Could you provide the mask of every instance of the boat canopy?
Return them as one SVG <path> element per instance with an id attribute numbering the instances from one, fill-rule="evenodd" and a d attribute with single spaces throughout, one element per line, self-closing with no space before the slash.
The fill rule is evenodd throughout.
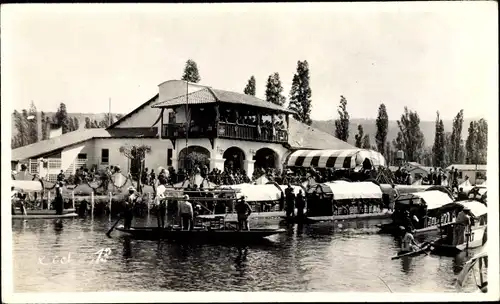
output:
<path id="1" fill-rule="evenodd" d="M 486 207 L 483 203 L 473 200 L 469 200 L 465 201 L 462 201 L 452 202 L 441 207 L 440 211 L 443 213 L 447 212 L 450 210 L 458 208 L 459 206 L 463 207 L 467 207 L 470 209 L 470 213 L 476 218 L 477 218 L 483 215 L 487 214 L 487 205 Z"/>
<path id="2" fill-rule="evenodd" d="M 386 164 L 385 158 L 378 152 L 372 150 L 358 149 L 347 149 L 345 150 L 299 150 L 292 153 L 289 157 L 287 163 L 287 167 L 307 167 L 324 168 L 347 169 L 353 169 L 362 165 L 364 161 L 367 157 L 371 162 L 373 166 L 385 166 Z"/>
<path id="3" fill-rule="evenodd" d="M 41 182 L 40 181 L 26 180 L 12 180 L 12 186 L 17 190 L 21 190 L 29 192 L 39 192 L 43 190 L 43 186 Z"/>
<path id="4" fill-rule="evenodd" d="M 430 190 L 432 191 L 427 191 L 411 193 L 407 193 L 402 195 L 397 199 L 397 203 L 407 205 L 411 202 L 416 205 L 421 204 L 425 204 L 428 210 L 438 209 L 445 205 L 453 202 L 453 200 L 450 196 L 443 192 L 438 190 Z"/>
<path id="5" fill-rule="evenodd" d="M 204 178 L 199 174 L 196 175 L 191 177 L 182 182 L 173 185 L 175 189 L 176 188 L 186 188 L 194 184 L 199 188 L 202 187 L 200 188 L 208 189 L 215 188 L 217 185 Z"/>
<path id="6" fill-rule="evenodd" d="M 333 199 L 337 200 L 350 199 L 381 199 L 383 194 L 381 188 L 377 185 L 371 182 L 357 182 L 337 181 L 332 182 L 323 183 L 312 186 L 314 187 L 309 188 L 308 193 L 314 193 L 326 195 L 333 195 Z"/>
<path id="7" fill-rule="evenodd" d="M 247 202 L 275 201 L 280 199 L 282 191 L 279 188 L 272 184 L 256 185 L 250 184 L 246 184 L 230 185 L 221 186 L 221 188 L 231 188 L 229 189 L 239 190 L 239 193 L 245 196 Z"/>

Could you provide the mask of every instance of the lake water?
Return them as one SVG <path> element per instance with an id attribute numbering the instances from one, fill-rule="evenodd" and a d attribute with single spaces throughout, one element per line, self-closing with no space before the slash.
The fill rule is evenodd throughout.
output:
<path id="1" fill-rule="evenodd" d="M 269 242 L 244 248 L 216 245 L 185 245 L 154 241 L 132 240 L 116 230 L 109 239 L 104 234 L 115 221 L 103 218 L 66 219 L 62 230 L 56 232 L 52 220 L 13 220 L 13 252 L 14 292 L 145 291 L 317 291 L 344 292 L 353 291 L 376 292 L 458 292 L 455 283 L 457 275 L 466 259 L 465 255 L 454 257 L 427 256 L 423 255 L 407 259 L 391 260 L 398 250 L 398 243 L 393 236 L 378 234 L 374 225 L 382 221 L 340 223 L 317 227 L 307 226 L 300 230 L 295 226 L 288 227 L 286 233 L 269 237 Z M 260 221 L 252 226 L 278 228 L 277 220 Z M 156 218 L 136 219 L 134 224 L 139 226 L 156 224 Z"/>

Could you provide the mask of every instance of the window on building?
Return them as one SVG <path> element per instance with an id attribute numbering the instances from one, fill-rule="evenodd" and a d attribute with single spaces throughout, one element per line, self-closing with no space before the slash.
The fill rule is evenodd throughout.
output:
<path id="1" fill-rule="evenodd" d="M 172 149 L 168 149 L 167 152 L 167 166 L 172 166 L 172 161 L 173 151 Z"/>
<path id="2" fill-rule="evenodd" d="M 104 164 L 108 164 L 109 162 L 109 149 L 102 149 L 101 152 L 101 163 Z"/>
<path id="3" fill-rule="evenodd" d="M 86 160 L 87 158 L 87 154 L 85 153 L 79 153 L 77 158 L 80 160 Z"/>

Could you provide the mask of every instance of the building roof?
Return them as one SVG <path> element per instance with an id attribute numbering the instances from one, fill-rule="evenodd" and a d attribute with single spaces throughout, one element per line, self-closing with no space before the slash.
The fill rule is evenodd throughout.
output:
<path id="1" fill-rule="evenodd" d="M 107 129 L 111 129 L 113 128 L 139 111 L 147 106 L 148 106 L 154 103 L 158 99 L 159 95 L 159 94 L 154 95 L 152 98 L 145 102 L 135 109 L 129 113 L 122 117 L 118 120 L 109 126 Z"/>
<path id="2" fill-rule="evenodd" d="M 258 98 L 257 97 L 240 93 L 210 88 L 212 87 L 204 87 L 206 88 L 187 94 L 188 98 L 187 104 L 204 104 L 221 102 L 222 103 L 229 103 L 252 106 L 262 108 L 264 108 L 276 111 L 290 113 L 294 113 L 294 112 L 286 108 Z M 159 109 L 160 108 L 171 107 L 186 104 L 186 94 L 165 101 L 161 101 L 151 106 Z"/>
<path id="3" fill-rule="evenodd" d="M 474 170 L 486 171 L 487 169 L 487 165 L 483 165 L 467 164 L 452 164 L 445 169 L 447 170 L 451 170 L 452 167 L 461 171 L 476 171 Z"/>
<path id="4" fill-rule="evenodd" d="M 153 138 L 157 137 L 158 128 L 117 128 L 109 130 L 102 128 L 95 128 L 93 129 L 82 129 L 75 131 L 66 133 L 62 135 L 25 146 L 12 150 L 12 161 L 19 161 L 31 158 L 36 158 L 64 148 L 90 140 L 96 138 L 135 138 L 139 137 L 144 138 Z"/>
<path id="5" fill-rule="evenodd" d="M 327 133 L 311 127 L 298 121 L 291 117 L 290 117 L 289 121 L 288 140 L 289 145 L 294 149 L 355 149 L 357 148 Z"/>
<path id="6" fill-rule="evenodd" d="M 66 147 L 86 141 L 95 137 L 109 137 L 109 133 L 103 128 L 98 128 L 94 129 L 82 129 L 64 134 L 53 138 L 41 141 L 12 150 L 12 161 L 18 161 L 31 158 L 49 153 L 56 150 L 62 149 Z"/>

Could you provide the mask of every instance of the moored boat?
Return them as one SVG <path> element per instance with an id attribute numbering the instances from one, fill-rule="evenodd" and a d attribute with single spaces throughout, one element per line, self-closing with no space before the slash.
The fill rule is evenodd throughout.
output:
<path id="1" fill-rule="evenodd" d="M 392 216 L 392 222 L 387 224 L 379 225 L 380 233 L 387 233 L 397 235 L 401 233 L 400 226 L 404 227 L 408 224 L 404 214 L 408 214 L 413 226 L 415 236 L 422 235 L 436 234 L 439 230 L 439 225 L 447 224 L 454 221 L 454 215 L 452 208 L 446 212 L 440 212 L 438 217 L 438 210 L 443 206 L 453 202 L 453 198 L 444 192 L 436 190 L 422 192 L 410 193 L 400 195 L 396 200 L 395 205 L 395 210 Z M 414 216 L 418 219 L 418 222 L 412 220 Z"/>
<path id="2" fill-rule="evenodd" d="M 37 193 L 41 194 L 43 190 L 43 184 L 37 180 L 11 180 L 14 191 L 12 194 L 13 204 L 14 204 L 12 210 L 13 214 L 11 215 L 12 219 L 52 219 L 71 218 L 79 216 L 74 208 L 67 209 L 63 209 L 61 215 L 56 215 L 56 210 L 44 209 L 37 209 L 42 207 L 41 199 L 37 200 L 31 199 L 31 193 Z M 23 191 L 26 195 L 27 202 L 23 198 L 24 203 L 21 203 L 23 208 L 15 207 L 15 205 L 18 200 L 18 191 Z M 40 207 L 37 208 L 33 206 L 38 202 Z M 50 202 L 48 204 L 50 207 Z"/>
<path id="3" fill-rule="evenodd" d="M 381 188 L 376 184 L 372 182 L 349 182 L 341 180 L 327 183 L 317 184 L 308 189 L 307 194 L 307 211 L 306 218 L 309 223 L 327 222 L 341 220 L 357 220 L 380 219 L 390 218 L 391 214 L 388 210 L 383 209 L 382 195 L 383 195 Z"/>
<path id="4" fill-rule="evenodd" d="M 459 206 L 469 209 L 470 217 L 470 225 L 464 227 L 462 231 L 458 225 L 463 225 L 462 223 L 454 222 L 439 226 L 442 235 L 440 239 L 433 243 L 432 252 L 436 254 L 447 255 L 455 255 L 465 250 L 481 247 L 486 243 L 487 213 L 487 207 L 479 201 L 463 201 L 450 203 L 440 208 L 440 213 L 448 212 L 448 210 L 456 210 L 458 205 Z M 464 236 L 459 235 L 464 232 Z"/>

